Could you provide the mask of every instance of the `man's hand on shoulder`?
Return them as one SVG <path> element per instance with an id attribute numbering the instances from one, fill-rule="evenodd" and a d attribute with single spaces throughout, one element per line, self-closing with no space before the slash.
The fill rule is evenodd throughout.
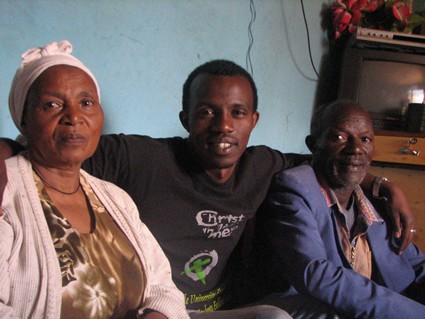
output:
<path id="1" fill-rule="evenodd" d="M 414 227 L 415 219 L 413 214 L 408 203 L 408 201 L 404 193 L 401 188 L 394 184 L 388 181 L 382 181 L 380 188 L 381 188 L 380 193 L 388 199 L 388 203 L 390 216 L 393 222 L 394 227 L 394 236 L 399 239 L 400 243 L 399 253 L 401 254 L 413 240 L 415 229 Z"/>
<path id="2" fill-rule="evenodd" d="M 20 144 L 12 139 L 4 138 L 0 138 L 0 216 L 4 215 L 1 208 L 2 203 L 3 195 L 7 182 L 7 177 L 5 164 L 4 160 L 13 156 L 20 152 L 24 147 Z"/>
<path id="3" fill-rule="evenodd" d="M 368 173 L 361 183 L 362 189 L 370 194 L 374 197 L 384 197 L 387 199 L 388 211 L 388 215 L 392 222 L 393 235 L 399 240 L 400 246 L 398 253 L 401 254 L 413 240 L 415 218 L 410 208 L 407 198 L 401 188 L 384 178 Z"/>
<path id="4" fill-rule="evenodd" d="M 25 149 L 25 147 L 23 146 L 18 142 L 14 140 L 7 138 L 0 138 L 0 159 L 4 160 L 5 159 L 9 158 L 17 154 L 21 151 Z"/>

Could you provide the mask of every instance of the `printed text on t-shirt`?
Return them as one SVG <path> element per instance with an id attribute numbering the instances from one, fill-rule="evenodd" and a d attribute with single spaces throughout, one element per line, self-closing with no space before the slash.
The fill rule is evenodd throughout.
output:
<path id="1" fill-rule="evenodd" d="M 219 215 L 217 212 L 209 210 L 205 210 L 197 212 L 196 220 L 199 226 L 201 226 L 204 233 L 207 234 L 208 238 L 221 238 L 230 236 L 234 230 L 238 228 L 240 223 L 245 219 L 245 216 L 242 214 L 238 216 L 232 215 Z"/>

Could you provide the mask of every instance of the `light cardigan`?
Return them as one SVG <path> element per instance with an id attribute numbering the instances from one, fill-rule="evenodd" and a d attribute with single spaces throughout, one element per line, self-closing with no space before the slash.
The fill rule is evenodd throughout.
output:
<path id="1" fill-rule="evenodd" d="M 31 165 L 24 153 L 11 158 L 6 161 L 8 181 L 3 199 L 3 215 L 0 219 L 0 318 L 40 318 L 47 319 L 60 318 L 62 281 L 58 259 L 35 185 Z M 99 199 L 132 244 L 144 267 L 146 278 L 146 287 L 141 311 L 146 308 L 159 311 L 171 319 L 182 318 L 189 318 L 185 308 L 184 297 L 172 281 L 170 265 L 159 245 L 149 230 L 141 221 L 136 206 L 127 193 L 113 184 L 98 179 L 81 170 L 81 173 L 86 179 Z"/>

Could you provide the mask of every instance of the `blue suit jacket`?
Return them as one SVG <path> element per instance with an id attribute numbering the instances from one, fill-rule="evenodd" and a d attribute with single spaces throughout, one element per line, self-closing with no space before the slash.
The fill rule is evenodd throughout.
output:
<path id="1" fill-rule="evenodd" d="M 261 212 L 261 217 L 274 252 L 274 257 L 289 283 L 279 283 L 288 295 L 295 290 L 303 294 L 308 294 L 331 306 L 338 311 L 354 318 L 425 318 L 425 306 L 400 294 L 414 281 L 423 286 L 425 279 L 425 256 L 412 244 L 400 255 L 395 254 L 391 231 L 383 221 L 373 224 L 369 229 L 367 234 L 374 261 L 374 271 L 380 275 L 375 283 L 352 270 L 340 244 L 336 218 L 326 202 L 312 168 L 304 165 L 284 171 L 276 176 L 272 184 L 269 195 Z"/>

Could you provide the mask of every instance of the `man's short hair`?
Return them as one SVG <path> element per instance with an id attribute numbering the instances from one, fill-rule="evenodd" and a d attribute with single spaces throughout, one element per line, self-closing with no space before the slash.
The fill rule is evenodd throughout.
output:
<path id="1" fill-rule="evenodd" d="M 213 60 L 205 63 L 201 65 L 196 68 L 190 73 L 183 86 L 183 91 L 182 106 L 183 112 L 187 113 L 189 112 L 190 90 L 192 83 L 196 77 L 200 74 L 207 74 L 215 76 L 242 76 L 246 78 L 251 85 L 253 97 L 253 111 L 257 110 L 258 101 L 257 90 L 256 86 L 252 77 L 246 70 L 232 61 L 220 59 L 221 60 Z"/>
<path id="2" fill-rule="evenodd" d="M 329 119 L 330 112 L 334 112 L 336 108 L 337 109 L 343 109 L 349 106 L 354 106 L 364 110 L 364 108 L 354 101 L 346 99 L 340 99 L 327 104 L 321 105 L 314 111 L 311 122 L 310 127 L 310 134 L 316 141 L 320 138 L 322 133 L 326 130 L 329 123 L 328 119 Z"/>

